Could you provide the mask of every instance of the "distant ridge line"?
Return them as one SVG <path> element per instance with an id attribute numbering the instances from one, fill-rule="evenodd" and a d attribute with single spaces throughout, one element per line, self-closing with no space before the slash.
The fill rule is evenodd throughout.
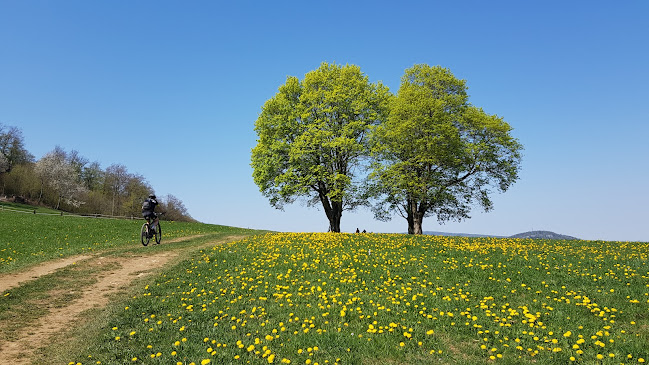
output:
<path id="1" fill-rule="evenodd" d="M 423 234 L 426 235 L 447 236 L 471 237 L 486 237 L 503 238 L 507 238 L 507 236 L 488 235 L 484 234 L 480 234 L 458 233 L 440 232 L 436 231 L 424 231 Z"/>
<path id="2" fill-rule="evenodd" d="M 520 233 L 509 237 L 512 238 L 520 238 L 543 239 L 553 239 L 574 240 L 579 240 L 578 238 L 566 235 L 560 234 L 555 233 L 550 231 L 530 231 L 528 232 Z"/>
<path id="3" fill-rule="evenodd" d="M 432 231 L 424 231 L 423 234 L 427 235 L 450 236 L 473 237 L 483 237 L 506 238 L 514 238 L 537 239 L 552 239 L 575 240 L 580 240 L 578 238 L 549 231 L 531 231 L 520 233 L 514 235 L 508 236 L 489 235 L 483 234 L 455 233 Z"/>

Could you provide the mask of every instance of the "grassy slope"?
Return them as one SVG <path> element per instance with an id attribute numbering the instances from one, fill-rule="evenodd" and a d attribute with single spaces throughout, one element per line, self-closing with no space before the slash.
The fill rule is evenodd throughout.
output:
<path id="1" fill-rule="evenodd" d="M 10 202 L 0 201 L 0 210 L 7 209 L 29 212 L 34 213 L 32 212 L 51 214 L 59 214 L 62 212 L 60 211 L 44 207 L 32 206 L 32 205 Z"/>
<path id="2" fill-rule="evenodd" d="M 73 255 L 93 253 L 109 249 L 126 249 L 141 246 L 139 239 L 142 220 L 129 220 L 50 215 L 27 214 L 0 210 L 0 273 L 11 272 L 49 260 Z M 249 230 L 230 227 L 197 223 L 173 222 L 163 221 L 161 225 L 163 232 L 163 241 L 176 238 L 202 234 L 236 233 L 253 232 Z"/>
<path id="3" fill-rule="evenodd" d="M 0 209 L 0 274 L 6 274 L 25 269 L 51 259 L 88 253 L 119 258 L 123 256 L 142 255 L 168 250 L 182 250 L 187 252 L 231 235 L 246 236 L 261 232 L 251 230 L 215 225 L 163 221 L 163 244 L 144 248 L 139 242 L 140 220 L 101 219 L 54 215 L 26 214 Z M 0 302 L 0 340 L 16 340 L 18 333 L 35 324 L 48 313 L 49 308 L 64 307 L 81 295 L 79 288 L 96 283 L 96 277 L 114 268 L 110 265 L 92 265 L 80 263 L 70 266 L 26 283 L 9 291 L 3 291 Z M 95 325 L 111 311 L 96 310 L 86 314 L 88 323 Z M 84 340 L 93 330 L 92 325 L 73 338 Z M 123 288 L 122 294 L 114 298 L 117 303 L 124 300 L 132 288 Z M 66 350 L 58 340 L 52 351 L 57 354 Z M 36 363 L 50 362 L 50 354 L 44 353 Z M 22 208 L 26 211 L 33 211 L 32 207 L 13 204 L 10 208 Z M 173 239 L 177 240 L 184 237 L 190 238 L 174 243 L 168 243 Z M 50 213 L 55 211 L 43 211 L 38 208 L 38 213 Z"/>
<path id="4" fill-rule="evenodd" d="M 395 364 L 424 363 L 523 363 L 564 364 L 573 360 L 585 363 L 637 363 L 649 358 L 649 289 L 648 244 L 641 243 L 523 240 L 486 238 L 416 237 L 397 235 L 297 234 L 270 234 L 214 247 L 141 284 L 127 301 L 112 304 L 110 315 L 85 330 L 89 338 L 66 361 L 109 364 L 140 363 L 154 364 L 255 363 L 329 364 L 336 363 L 372 364 L 379 361 Z"/>

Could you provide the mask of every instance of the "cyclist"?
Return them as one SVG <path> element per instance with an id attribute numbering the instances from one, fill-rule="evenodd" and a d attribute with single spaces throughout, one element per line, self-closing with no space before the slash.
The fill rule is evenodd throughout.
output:
<path id="1" fill-rule="evenodd" d="M 142 215 L 150 225 L 150 229 L 154 231 L 155 225 L 157 222 L 157 216 L 154 211 L 156 207 L 159 203 L 157 201 L 155 194 L 152 193 L 142 204 Z M 150 222 L 153 221 L 153 223 Z"/>

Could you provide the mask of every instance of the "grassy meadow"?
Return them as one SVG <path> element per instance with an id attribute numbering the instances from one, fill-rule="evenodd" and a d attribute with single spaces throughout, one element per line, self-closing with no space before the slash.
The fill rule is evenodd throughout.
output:
<path id="1" fill-rule="evenodd" d="M 141 283 L 126 302 L 113 303 L 112 313 L 67 360 L 71 364 L 303 364 L 352 364 L 473 363 L 603 364 L 642 363 L 649 359 L 649 247 L 648 243 L 532 240 L 393 235 L 385 234 L 269 233 L 202 250 L 191 259 Z M 84 246 L 90 248 L 97 239 L 88 239 Z"/>
<path id="2" fill-rule="evenodd" d="M 81 217 L 77 216 L 43 215 L 0 210 L 0 273 L 10 272 L 48 260 L 74 255 L 91 253 L 109 249 L 126 249 L 140 247 L 140 230 L 144 220 L 131 220 Z M 163 242 L 176 238 L 203 234 L 222 233 L 234 234 L 248 230 L 216 225 L 196 223 L 162 221 Z M 39 208 L 38 212 L 52 213 L 53 211 Z"/>

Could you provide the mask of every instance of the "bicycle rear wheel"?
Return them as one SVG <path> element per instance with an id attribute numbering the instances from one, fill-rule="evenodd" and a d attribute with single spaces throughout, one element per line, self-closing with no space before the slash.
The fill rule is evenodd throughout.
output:
<path id="1" fill-rule="evenodd" d="M 155 240 L 156 244 L 160 244 L 161 240 L 162 232 L 160 222 L 158 222 L 155 227 L 155 233 L 154 231 Z"/>
<path id="2" fill-rule="evenodd" d="M 147 233 L 148 233 L 148 229 L 149 225 L 148 223 L 144 223 L 142 226 L 141 231 L 141 242 L 143 246 L 147 246 L 150 240 L 150 238 Z"/>

